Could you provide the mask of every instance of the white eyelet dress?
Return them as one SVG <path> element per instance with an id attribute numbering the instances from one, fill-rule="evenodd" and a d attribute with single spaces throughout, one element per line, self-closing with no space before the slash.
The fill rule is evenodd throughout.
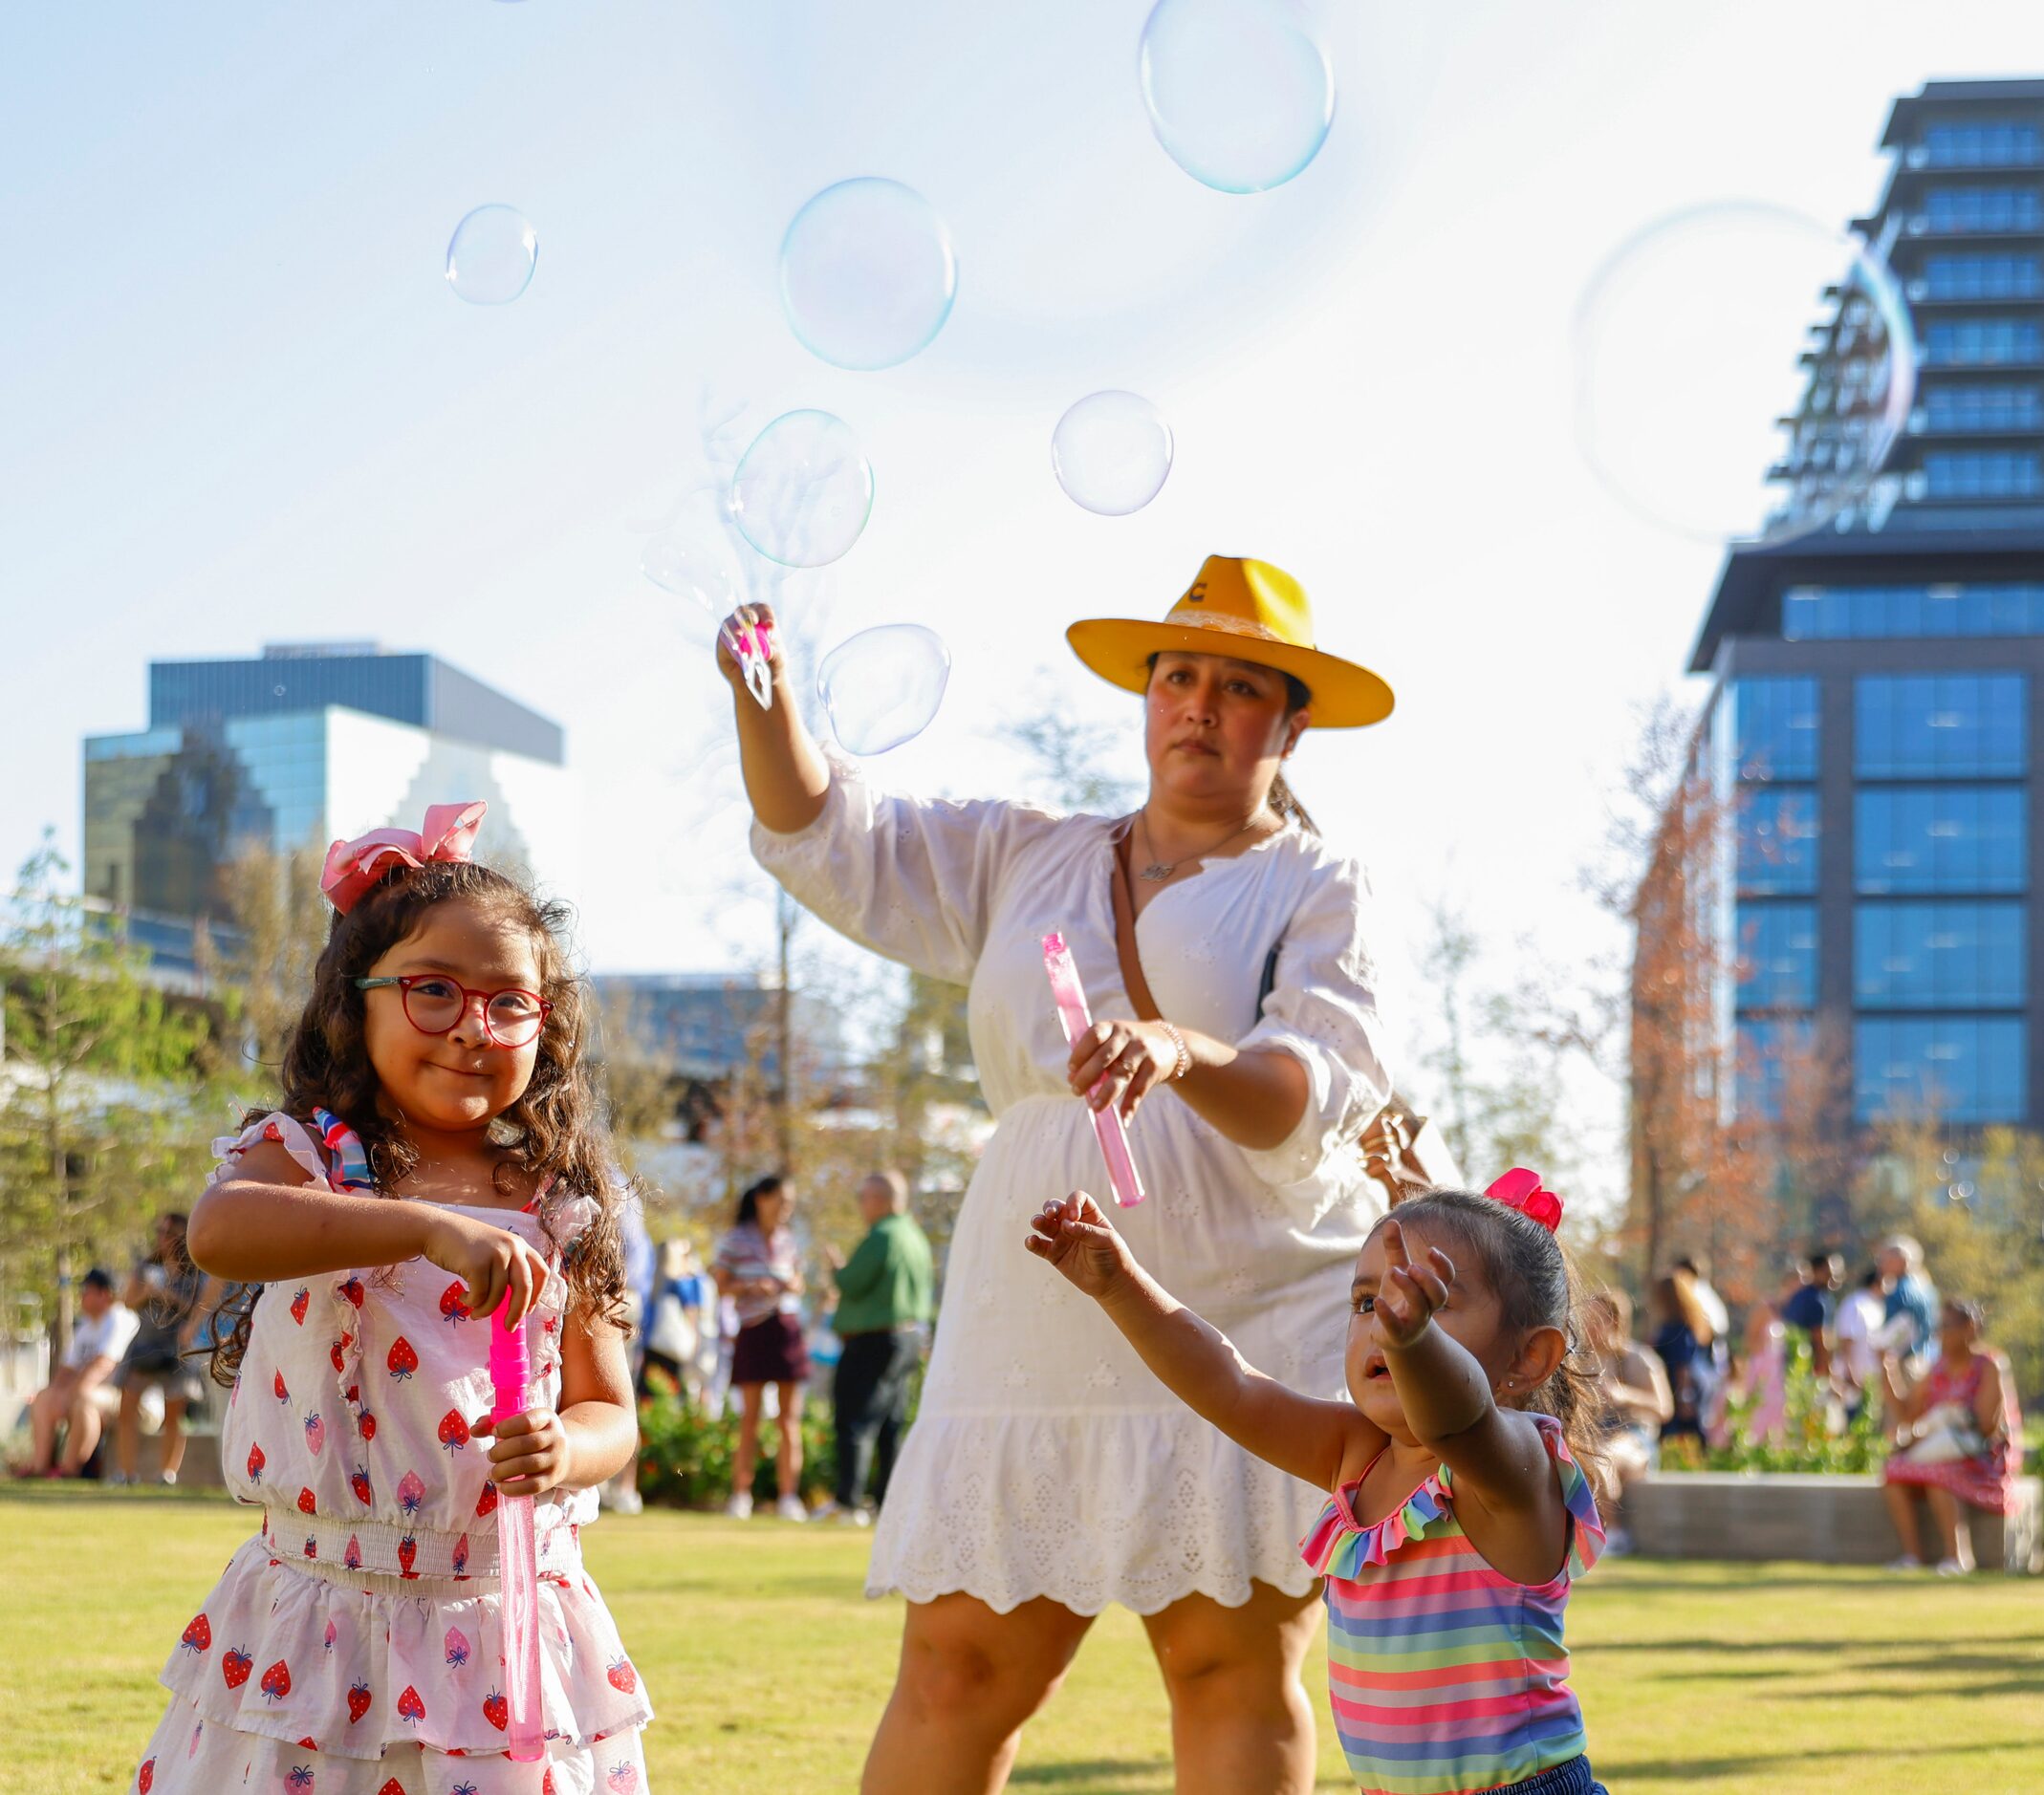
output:
<path id="1" fill-rule="evenodd" d="M 1165 1018 L 1226 1041 L 1293 1052 L 1308 1070 L 1309 1102 L 1292 1137 L 1266 1153 L 1230 1143 L 1167 1089 L 1151 1093 L 1129 1129 L 1149 1200 L 1114 1211 L 1089 1114 L 1065 1083 L 1067 1050 L 1046 982 L 1040 939 L 1053 928 L 1066 935 L 1097 1019 L 1132 1015 L 1115 950 L 1110 878 L 1115 822 L 995 803 L 936 803 L 880 793 L 837 761 L 821 817 L 792 836 L 754 827 L 754 855 L 798 901 L 854 941 L 932 977 L 969 984 L 968 1024 L 981 1087 L 998 1124 L 966 1194 L 949 1252 L 932 1363 L 876 1533 L 867 1590 L 924 1601 L 964 1590 L 1002 1612 L 1041 1596 L 1087 1615 L 1114 1603 L 1149 1614 L 1195 1592 L 1239 1607 L 1255 1580 L 1297 1595 L 1314 1588 L 1296 1546 L 1326 1497 L 1249 1455 L 1167 1394 L 1096 1307 L 1023 1247 L 1033 1213 L 1076 1186 L 1098 1194 L 1142 1264 L 1270 1374 L 1316 1396 L 1341 1396 L 1347 1293 L 1355 1254 L 1383 1207 L 1356 1145 L 1388 1091 L 1363 925 L 1368 885 L 1360 865 L 1294 829 L 1155 895 L 1137 922 L 1142 966 Z M 1274 989 L 1258 1016 L 1258 987 L 1272 948 L 1279 947 Z"/>
<path id="2" fill-rule="evenodd" d="M 223 1470 L 237 1499 L 264 1507 L 264 1522 L 194 1612 L 162 1675 L 173 1699 L 140 1762 L 133 1788 L 144 1795 L 223 1795 L 247 1787 L 273 1795 L 638 1795 L 647 1787 L 639 1734 L 652 1712 L 601 1598 L 580 1566 L 578 1527 L 595 1513 L 594 1492 L 556 1492 L 535 1502 L 545 1757 L 529 1764 L 508 1759 L 494 1485 L 487 1477 L 488 1441 L 470 1438 L 468 1421 L 490 1408 L 487 1331 L 459 1302 L 460 1280 L 421 1259 L 271 1284 L 261 1293 L 222 1435 Z M 554 1262 L 530 1329 L 533 1402 L 558 1403 L 560 1330 L 568 1294 L 557 1257 L 595 1212 L 587 1198 L 558 1197 L 544 1203 L 544 1215 L 468 1210 L 523 1236 Z M 260 1139 L 275 1142 L 330 1189 L 367 1188 L 367 1165 L 354 1133 L 321 1111 L 310 1128 L 279 1113 L 214 1144 L 223 1170 Z"/>

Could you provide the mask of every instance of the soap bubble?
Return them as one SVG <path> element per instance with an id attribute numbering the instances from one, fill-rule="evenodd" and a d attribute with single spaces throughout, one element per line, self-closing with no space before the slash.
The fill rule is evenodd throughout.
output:
<path id="1" fill-rule="evenodd" d="M 705 480 L 686 488 L 663 519 L 641 527 L 648 533 L 640 556 L 641 571 L 653 583 L 671 595 L 688 599 L 701 612 L 719 623 L 748 596 L 746 551 L 734 537 L 727 495 L 721 484 Z"/>
<path id="2" fill-rule="evenodd" d="M 817 687 L 838 743 L 855 755 L 878 755 L 911 741 L 934 720 L 946 690 L 950 665 L 949 650 L 934 631 L 917 624 L 889 624 L 861 631 L 829 652 L 818 670 Z"/>
<path id="3" fill-rule="evenodd" d="M 524 215 L 510 205 L 493 204 L 477 207 L 461 220 L 448 243 L 445 276 L 458 295 L 470 303 L 484 305 L 508 303 L 519 297 L 529 285 L 536 266 L 537 247 L 536 232 Z"/>
<path id="4" fill-rule="evenodd" d="M 1159 0 L 1142 31 L 1139 65 L 1144 100 L 1159 142 L 1183 169 L 1208 186 L 1229 193 L 1258 193 L 1288 182 L 1312 162 L 1328 134 L 1335 109 L 1334 77 L 1326 53 L 1294 7 L 1281 0 Z"/>
<path id="5" fill-rule="evenodd" d="M 1663 529 L 1707 541 L 1784 542 L 1870 512 L 1878 521 L 1897 494 L 1881 468 L 1908 421 L 1915 383 L 1915 348 L 1904 300 L 1885 264 L 1857 239 L 1772 205 L 1726 202 L 1656 220 L 1620 246 L 1593 276 L 1573 325 L 1578 444 L 1594 471 L 1627 508 Z"/>
<path id="6" fill-rule="evenodd" d="M 1111 390 L 1092 394 L 1069 407 L 1053 432 L 1053 461 L 1056 478 L 1069 496 L 1085 508 L 1103 515 L 1124 515 L 1142 508 L 1158 495 L 1170 470 L 1173 453 L 1172 432 L 1149 401 L 1132 393 Z"/>
<path id="7" fill-rule="evenodd" d="M 958 266 L 944 222 L 923 195 L 893 180 L 859 177 L 817 192 L 794 217 L 780 247 L 780 280 L 784 310 L 798 339 L 823 361 L 852 370 L 877 370 L 903 362 L 927 345 L 946 322 L 955 296 Z"/>
<path id="8" fill-rule="evenodd" d="M 782 415 L 766 426 L 740 461 L 730 487 L 731 513 L 741 533 L 760 553 L 784 566 L 813 568 L 836 561 L 855 545 L 870 514 L 874 486 L 871 468 L 855 435 L 839 418 L 818 410 L 798 410 Z"/>
<path id="9" fill-rule="evenodd" d="M 729 544 L 717 533 L 706 533 L 700 527 L 680 523 L 650 539 L 641 553 L 641 568 L 647 578 L 666 592 L 691 600 L 719 623 L 742 603 L 742 574 Z"/>

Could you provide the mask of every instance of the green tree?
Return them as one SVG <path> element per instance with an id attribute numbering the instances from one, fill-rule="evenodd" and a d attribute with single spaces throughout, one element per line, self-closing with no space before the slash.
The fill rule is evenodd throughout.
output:
<path id="1" fill-rule="evenodd" d="M 1524 974 L 1516 986 L 1492 984 L 1486 969 L 1496 963 L 1467 916 L 1445 896 L 1431 901 L 1419 961 L 1426 1001 L 1425 1044 L 1417 1056 L 1422 1074 L 1406 1093 L 1436 1121 L 1464 1179 L 1481 1184 L 1514 1164 L 1537 1168 L 1556 1187 L 1564 1190 L 1581 1157 L 1574 1145 L 1563 1072 L 1573 1048 L 1555 1020 L 1556 1002 L 1539 974 Z M 1522 969 L 1532 964 L 1531 952 L 1522 948 L 1511 961 Z"/>
<path id="2" fill-rule="evenodd" d="M 1926 1269 L 1943 1295 L 1980 1301 L 1988 1311 L 1987 1342 L 2010 1353 L 2019 1395 L 2033 1410 L 2044 1388 L 2044 1237 L 2038 1226 L 2044 1205 L 2044 1138 L 2002 1126 L 1974 1132 L 1952 1130 L 1931 1115 L 1901 1119 L 1880 1128 L 1855 1197 L 1861 1256 L 1888 1232 L 1907 1232 L 1923 1244 Z"/>
<path id="3" fill-rule="evenodd" d="M 199 1105 L 212 1064 L 211 1016 L 203 1005 L 177 1001 L 147 976 L 146 958 L 126 941 L 119 918 L 62 889 L 69 868 L 48 834 L 21 868 L 11 913 L 0 926 L 0 991 L 4 991 L 5 1057 L 0 1068 L 0 1272 L 11 1287 L 55 1297 L 59 1347 L 69 1342 L 74 1280 L 84 1265 L 135 1241 L 148 1216 L 190 1199 L 208 1164 Z"/>
<path id="4" fill-rule="evenodd" d="M 324 854 L 311 843 L 286 854 L 258 846 L 245 851 L 225 870 L 224 886 L 232 929 L 213 942 L 215 957 L 207 968 L 225 986 L 241 1037 L 242 1071 L 258 1071 L 273 1089 L 286 1045 L 310 997 L 315 965 L 327 939 L 330 914 L 318 885 Z"/>
<path id="5" fill-rule="evenodd" d="M 1011 723 L 1007 734 L 1027 755 L 1027 794 L 1064 811 L 1113 815 L 1132 810 L 1143 799 L 1140 784 L 1101 762 L 1098 735 L 1057 709 L 1048 708 Z"/>

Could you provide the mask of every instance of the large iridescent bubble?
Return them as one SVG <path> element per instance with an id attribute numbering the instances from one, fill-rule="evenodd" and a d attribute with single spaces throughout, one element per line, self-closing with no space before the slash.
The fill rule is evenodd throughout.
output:
<path id="1" fill-rule="evenodd" d="M 1861 242 L 1780 206 L 1744 202 L 1708 205 L 1661 218 L 1631 236 L 1597 270 L 1579 302 L 1573 332 L 1576 435 L 1589 465 L 1624 507 L 1662 529 L 1701 540 L 1774 544 L 1880 512 L 1896 496 L 1884 464 L 1907 423 L 1915 387 L 1915 351 L 1906 304 L 1886 264 Z"/>
<path id="2" fill-rule="evenodd" d="M 937 633 L 919 624 L 889 624 L 861 631 L 832 650 L 819 667 L 817 686 L 837 741 L 851 753 L 874 756 L 905 744 L 925 729 L 938 713 L 948 678 L 951 657 Z"/>
<path id="3" fill-rule="evenodd" d="M 460 297 L 473 305 L 506 304 L 518 298 L 529 286 L 536 267 L 537 234 L 524 215 L 510 205 L 493 204 L 476 207 L 460 221 L 447 246 L 445 270 L 447 283 Z"/>
<path id="4" fill-rule="evenodd" d="M 873 473 L 857 437 L 840 419 L 816 409 L 787 412 L 768 424 L 742 457 L 730 486 L 730 511 L 740 531 L 758 552 L 786 567 L 813 568 L 835 562 L 855 545 L 870 514 L 874 489 Z"/>
<path id="5" fill-rule="evenodd" d="M 920 193 L 893 180 L 867 177 L 840 182 L 815 194 L 793 219 L 780 249 L 780 284 L 785 313 L 798 339 L 821 359 L 848 370 L 877 370 L 902 363 L 924 348 L 942 328 L 952 307 L 957 286 L 957 260 L 942 218 Z"/>
<path id="6" fill-rule="evenodd" d="M 1078 505 L 1100 515 L 1124 515 L 1144 508 L 1163 487 L 1173 462 L 1173 438 L 1169 427 L 1148 400 L 1133 393 L 1110 389 L 1081 398 L 1063 414 L 1053 435 L 1053 468 L 1061 487 Z"/>
<path id="7" fill-rule="evenodd" d="M 1335 115 L 1335 84 L 1329 56 L 1296 8 L 1283 0 L 1159 0 L 1143 28 L 1138 64 L 1144 101 L 1158 141 L 1176 162 L 1195 179 L 1221 191 L 1245 194 L 1266 191 L 1296 177 L 1321 149 Z"/>

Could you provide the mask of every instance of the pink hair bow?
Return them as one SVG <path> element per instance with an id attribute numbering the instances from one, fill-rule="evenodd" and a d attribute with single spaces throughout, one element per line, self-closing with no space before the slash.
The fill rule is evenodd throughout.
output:
<path id="1" fill-rule="evenodd" d="M 371 831 L 350 841 L 335 841 L 329 849 L 321 877 L 321 889 L 337 911 L 345 915 L 379 879 L 393 860 L 414 869 L 434 861 L 461 863 L 470 861 L 472 843 L 487 810 L 487 802 L 478 800 L 463 804 L 442 804 L 428 807 L 421 833 L 392 827 Z"/>
<path id="2" fill-rule="evenodd" d="M 1559 1198 L 1543 1187 L 1537 1174 L 1525 1168 L 1512 1168 L 1487 1188 L 1486 1196 L 1526 1215 L 1551 1232 L 1555 1232 L 1562 1217 L 1562 1205 Z"/>

